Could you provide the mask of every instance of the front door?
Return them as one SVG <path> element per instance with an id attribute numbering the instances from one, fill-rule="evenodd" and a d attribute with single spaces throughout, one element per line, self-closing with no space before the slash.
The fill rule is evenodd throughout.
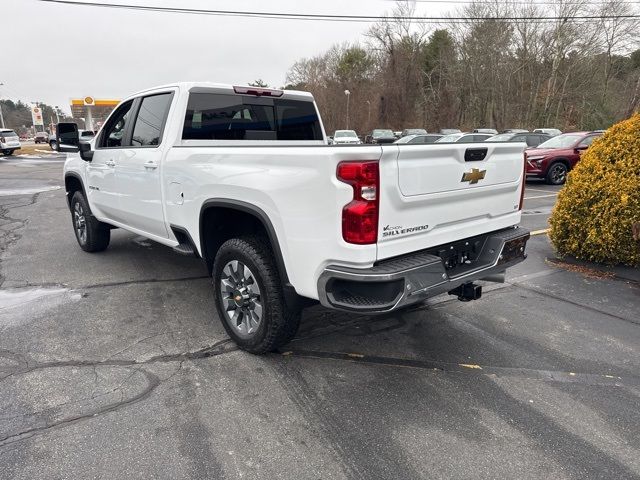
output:
<path id="1" fill-rule="evenodd" d="M 125 141 L 131 119 L 133 101 L 128 101 L 118 107 L 110 117 L 96 141 L 95 149 L 92 160 L 87 166 L 88 194 L 93 214 L 105 220 L 112 220 L 117 222 L 126 223 L 126 218 L 122 215 L 116 185 L 116 167 L 121 162 L 124 152 Z"/>
<path id="2" fill-rule="evenodd" d="M 128 216 L 127 225 L 149 234 L 165 238 L 169 237 L 165 222 L 162 202 L 161 181 L 161 163 L 166 144 L 162 143 L 162 135 L 173 96 L 173 92 L 162 92 L 137 99 L 134 108 L 136 114 L 132 126 L 131 140 L 124 150 L 116 168 L 117 190 L 121 208 Z"/>

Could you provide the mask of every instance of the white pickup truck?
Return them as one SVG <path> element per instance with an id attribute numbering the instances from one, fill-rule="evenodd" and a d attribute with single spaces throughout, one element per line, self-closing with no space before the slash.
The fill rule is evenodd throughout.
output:
<path id="1" fill-rule="evenodd" d="M 64 168 L 64 180 L 76 238 L 83 251 L 96 252 L 107 249 L 112 228 L 122 228 L 174 248 L 176 252 L 201 257 L 213 279 L 213 293 L 219 318 L 228 333 L 241 348 L 256 353 L 272 351 L 289 341 L 297 331 L 303 306 L 318 300 L 325 307 L 366 314 L 389 312 L 446 292 L 465 300 L 478 299 L 482 291 L 476 280 L 501 281 L 507 268 L 524 260 L 529 232 L 519 227 L 524 189 L 523 143 L 329 146 L 314 99 L 309 93 L 228 86 L 210 83 L 177 83 L 140 92 L 122 101 L 90 144 L 79 142 L 75 124 L 58 124 L 57 139 L 60 151 L 79 151 L 79 155 L 69 155 Z"/>

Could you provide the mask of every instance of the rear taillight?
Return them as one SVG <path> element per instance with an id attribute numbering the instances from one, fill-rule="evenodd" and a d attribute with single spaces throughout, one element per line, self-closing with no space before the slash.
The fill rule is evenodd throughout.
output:
<path id="1" fill-rule="evenodd" d="M 377 161 L 355 161 L 339 163 L 337 169 L 337 177 L 340 181 L 350 184 L 353 188 L 353 200 L 343 208 L 342 217 L 342 228 L 343 238 L 347 243 L 358 244 L 376 244 L 378 233 L 379 201 L 379 166 Z"/>
<path id="2" fill-rule="evenodd" d="M 525 190 L 526 178 L 526 173 L 527 157 L 526 153 L 524 153 L 523 158 L 523 172 L 522 183 L 520 199 L 519 206 L 519 210 L 522 210 L 523 208 Z"/>

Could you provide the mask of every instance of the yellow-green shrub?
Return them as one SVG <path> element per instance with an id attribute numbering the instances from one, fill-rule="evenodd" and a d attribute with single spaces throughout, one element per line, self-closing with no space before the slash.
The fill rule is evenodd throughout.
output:
<path id="1" fill-rule="evenodd" d="M 640 265 L 640 241 L 633 238 L 633 225 L 640 222 L 640 113 L 613 126 L 584 153 L 574 170 L 569 174 L 566 185 L 559 194 L 556 206 L 550 218 L 550 238 L 560 255 L 566 254 L 587 260 L 615 264 Z"/>

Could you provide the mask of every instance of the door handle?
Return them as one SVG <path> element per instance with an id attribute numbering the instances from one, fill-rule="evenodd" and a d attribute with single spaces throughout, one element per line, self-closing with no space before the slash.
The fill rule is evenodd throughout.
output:
<path id="1" fill-rule="evenodd" d="M 148 169 L 156 169 L 158 166 L 158 164 L 152 161 L 148 161 L 144 163 L 144 167 Z"/>
<path id="2" fill-rule="evenodd" d="M 105 162 L 105 165 L 111 167 L 115 167 L 115 165 L 116 165 L 114 161 L 110 159 Z"/>

